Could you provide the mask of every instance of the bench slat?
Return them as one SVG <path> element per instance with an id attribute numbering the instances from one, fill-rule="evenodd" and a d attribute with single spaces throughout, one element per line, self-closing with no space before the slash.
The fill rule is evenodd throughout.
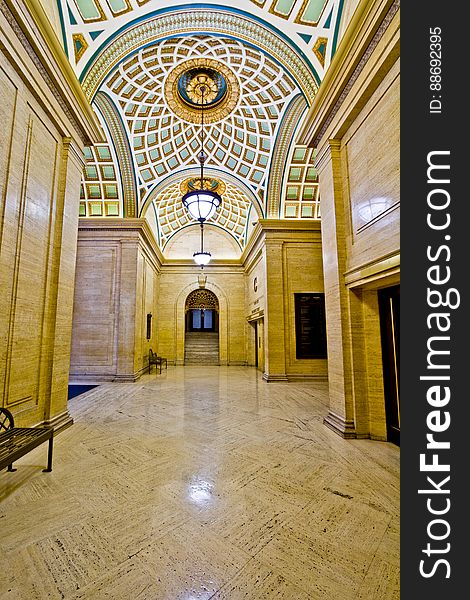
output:
<path id="1" fill-rule="evenodd" d="M 0 434 L 0 471 L 20 458 L 36 447 L 48 440 L 51 445 L 54 432 L 52 428 L 17 428 L 15 427 L 5 432 Z M 52 448 L 50 448 L 50 453 L 52 452 Z"/>

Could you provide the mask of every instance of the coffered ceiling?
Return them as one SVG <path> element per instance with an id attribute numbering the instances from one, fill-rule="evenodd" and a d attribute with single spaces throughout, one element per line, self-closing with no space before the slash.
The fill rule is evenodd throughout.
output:
<path id="1" fill-rule="evenodd" d="M 147 216 L 152 212 L 151 224 L 163 251 L 170 238 L 190 223 L 181 204 L 182 186 L 196 176 L 201 139 L 200 110 L 191 103 L 181 85 L 186 73 L 209 68 L 226 87 L 226 97 L 206 113 L 204 149 L 207 155 L 206 167 L 214 184 L 223 186 L 223 205 L 208 224 L 224 228 L 234 239 L 242 251 L 248 235 L 247 220 L 250 211 L 259 216 L 280 218 L 319 218 L 317 184 L 309 161 L 313 159 L 311 152 L 295 146 L 296 131 L 313 100 L 335 48 L 343 0 L 235 0 L 227 6 L 210 2 L 201 4 L 139 0 L 60 0 L 65 49 L 85 92 L 101 120 L 106 137 L 101 146 L 87 150 L 81 197 L 81 216 Z"/>

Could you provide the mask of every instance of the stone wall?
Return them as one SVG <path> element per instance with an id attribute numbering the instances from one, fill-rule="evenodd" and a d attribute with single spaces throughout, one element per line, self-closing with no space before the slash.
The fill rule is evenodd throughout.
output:
<path id="1" fill-rule="evenodd" d="M 99 141 L 100 131 L 88 105 L 80 104 L 81 100 L 67 101 L 78 83 L 56 55 L 49 43 L 55 36 L 52 30 L 37 27 L 32 15 L 19 0 L 2 4 L 0 12 L 0 168 L 0 364 L 0 386 L 2 390 L 2 404 L 12 412 L 18 425 L 28 426 L 44 423 L 60 428 L 71 423 L 67 408 L 67 393 L 70 347 L 80 179 L 83 166 L 82 149 L 85 144 Z M 49 73 L 44 70 L 43 63 L 55 66 Z M 36 52 L 41 49 L 41 64 Z M 34 48 L 29 41 L 30 37 L 35 40 Z"/>
<path id="2" fill-rule="evenodd" d="M 148 366 L 148 349 L 157 350 L 157 321 L 158 281 L 161 259 L 150 231 L 145 221 L 140 219 L 128 219 L 124 221 L 116 219 L 81 219 L 79 228 L 73 320 L 73 328 L 70 376 L 75 381 L 135 381 Z M 152 312 L 152 337 L 146 340 L 146 316 Z"/>
<path id="3" fill-rule="evenodd" d="M 299 379 L 326 378 L 326 359 L 298 359 L 296 355 L 296 337 L 294 299 L 295 293 L 312 293 L 324 291 L 320 226 L 320 221 L 303 221 L 273 220 L 261 219 L 254 233 L 243 258 L 246 271 L 246 319 L 250 324 L 257 320 L 262 324 L 263 338 L 261 347 L 264 377 L 268 381 L 285 381 Z M 252 365 L 254 360 L 253 333 L 249 331 L 247 349 L 248 362 Z"/>
<path id="4" fill-rule="evenodd" d="M 294 293 L 324 292 L 320 230 L 320 222 L 261 220 L 246 251 L 240 260 L 214 260 L 202 270 L 189 259 L 171 260 L 162 256 L 144 219 L 80 219 L 77 261 L 77 275 L 74 307 L 71 376 L 74 380 L 136 380 L 146 368 L 149 348 L 166 358 L 170 365 L 184 365 L 185 347 L 185 309 L 187 296 L 201 285 L 200 277 L 205 276 L 203 285 L 217 296 L 219 305 L 219 360 L 221 365 L 255 365 L 254 320 L 258 321 L 258 364 L 267 381 L 326 377 L 326 360 L 296 359 Z M 152 313 L 152 337 L 146 340 L 146 315 Z"/>
<path id="5" fill-rule="evenodd" d="M 399 283 L 399 152 L 399 3 L 391 1 L 371 0 L 360 4 L 347 30 L 321 89 L 321 102 L 313 107 L 301 134 L 302 141 L 317 147 L 317 163 L 321 201 L 324 278 L 326 297 L 330 407 L 325 423 L 344 437 L 367 437 L 387 439 L 379 316 L 377 289 Z"/>
<path id="6" fill-rule="evenodd" d="M 219 303 L 219 359 L 221 365 L 246 365 L 246 335 L 244 281 L 243 269 L 238 265 L 222 265 L 212 264 L 204 268 L 204 274 L 208 276 L 205 287 L 216 295 Z M 187 296 L 194 290 L 199 288 L 198 277 L 201 273 L 201 269 L 187 261 L 180 264 L 165 264 L 162 269 L 160 284 L 160 298 L 157 311 L 159 353 L 166 357 L 173 364 L 184 364 L 185 316 L 185 305 Z"/>

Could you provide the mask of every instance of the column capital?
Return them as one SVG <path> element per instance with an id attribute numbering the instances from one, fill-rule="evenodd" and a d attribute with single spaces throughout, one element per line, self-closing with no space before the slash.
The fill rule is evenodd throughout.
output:
<path id="1" fill-rule="evenodd" d="M 341 144 L 341 140 L 333 138 L 326 141 L 327 142 L 317 150 L 315 165 L 319 173 L 319 177 L 321 177 L 321 173 L 333 158 L 335 158 L 339 155 Z"/>
<path id="2" fill-rule="evenodd" d="M 62 137 L 62 143 L 65 154 L 72 159 L 77 166 L 82 170 L 86 164 L 85 157 L 83 153 L 82 148 L 78 146 L 76 142 L 70 137 Z"/>

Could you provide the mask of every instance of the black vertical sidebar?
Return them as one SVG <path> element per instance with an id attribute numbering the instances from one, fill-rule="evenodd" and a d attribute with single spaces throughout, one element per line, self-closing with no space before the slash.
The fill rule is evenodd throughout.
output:
<path id="1" fill-rule="evenodd" d="M 470 451 L 468 375 L 470 371 L 470 332 L 468 308 L 468 281 L 470 270 L 466 265 L 470 252 L 467 245 L 470 196 L 466 179 L 470 174 L 466 148 L 469 133 L 466 88 L 467 73 L 466 58 L 469 36 L 463 11 L 464 5 L 430 0 L 426 2 L 404 2 L 401 6 L 401 294 L 401 566 L 401 600 L 458 598 L 468 595 L 467 566 L 470 511 L 466 489 Z"/>

